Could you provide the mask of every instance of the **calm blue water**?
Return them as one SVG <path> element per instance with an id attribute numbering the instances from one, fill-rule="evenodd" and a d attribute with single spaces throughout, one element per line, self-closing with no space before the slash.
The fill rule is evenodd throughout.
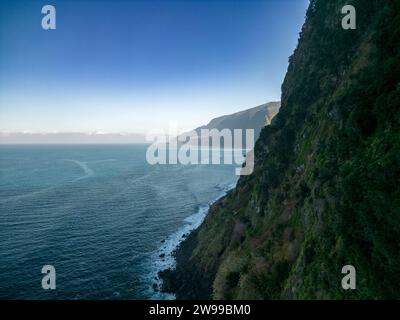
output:
<path id="1" fill-rule="evenodd" d="M 237 181 L 233 165 L 200 165 L 194 166 L 172 165 L 149 166 L 145 159 L 146 145 L 81 145 L 43 146 L 0 146 L 0 298 L 15 299 L 123 299 L 173 298 L 159 293 L 152 286 L 160 282 L 156 277 L 158 270 L 173 264 L 173 260 L 169 255 L 183 235 L 198 225 L 206 212 L 209 203 L 219 197 Z M 47 264 L 53 265 L 57 271 L 56 290 L 44 291 L 41 286 L 41 267 Z M 160 258 L 163 252 L 166 257 Z"/>

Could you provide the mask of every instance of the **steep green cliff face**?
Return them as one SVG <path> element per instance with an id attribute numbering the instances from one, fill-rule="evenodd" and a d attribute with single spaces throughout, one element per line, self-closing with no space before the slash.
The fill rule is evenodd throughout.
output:
<path id="1" fill-rule="evenodd" d="M 214 205 L 200 229 L 191 235 L 178 254 L 178 266 L 168 281 L 179 298 L 250 299 L 329 299 L 400 298 L 400 32 L 400 1 L 357 0 L 317 0 L 311 2 L 297 48 L 292 57 L 282 89 L 282 108 L 272 124 L 263 130 L 255 148 L 256 167 L 252 176 L 241 177 L 235 190 Z M 357 30 L 344 30 L 341 26 L 341 7 L 350 3 L 357 9 Z M 341 287 L 343 265 L 353 265 L 357 272 L 357 290 L 346 290 Z"/>

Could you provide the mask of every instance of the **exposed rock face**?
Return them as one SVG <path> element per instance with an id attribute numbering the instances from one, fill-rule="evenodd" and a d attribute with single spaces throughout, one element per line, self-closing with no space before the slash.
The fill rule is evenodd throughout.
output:
<path id="1" fill-rule="evenodd" d="M 185 240 L 177 254 L 177 270 L 166 272 L 164 290 L 176 292 L 177 298 L 252 299 L 363 299 L 400 298 L 400 62 L 400 1 L 351 0 L 357 11 L 357 30 L 344 30 L 341 26 L 341 9 L 349 0 L 311 0 L 297 49 L 292 57 L 282 89 L 282 107 L 270 126 L 263 128 L 255 148 L 255 169 L 253 175 L 241 177 L 235 190 L 213 205 L 202 226 Z M 351 264 L 357 270 L 357 290 L 343 290 L 341 286 L 342 267 Z"/>
<path id="2" fill-rule="evenodd" d="M 259 106 L 229 115 L 227 115 L 212 119 L 207 125 L 199 127 L 190 132 L 181 135 L 183 140 L 187 135 L 199 137 L 201 134 L 201 130 L 206 129 L 210 130 L 215 129 L 219 131 L 226 129 L 230 130 L 233 136 L 233 129 L 239 129 L 243 130 L 242 141 L 245 141 L 246 136 L 244 131 L 247 129 L 253 129 L 255 139 L 258 139 L 260 132 L 264 126 L 270 124 L 272 120 L 278 112 L 280 107 L 280 102 L 270 102 Z M 197 139 L 192 139 L 191 143 L 197 144 L 201 142 Z M 203 145 L 207 145 L 209 142 L 207 138 L 207 142 L 203 141 Z M 239 148 L 243 146 L 240 142 L 240 145 L 236 145 L 235 147 Z M 225 141 L 222 142 L 221 146 L 224 146 Z"/>
<path id="3" fill-rule="evenodd" d="M 221 130 L 226 128 L 231 130 L 236 129 L 255 129 L 255 137 L 258 138 L 260 132 L 265 125 L 270 123 L 273 117 L 278 113 L 280 106 L 280 102 L 270 102 L 259 106 L 229 115 L 222 116 L 211 120 L 207 125 L 195 129 L 197 132 L 201 129 L 216 129 Z"/>

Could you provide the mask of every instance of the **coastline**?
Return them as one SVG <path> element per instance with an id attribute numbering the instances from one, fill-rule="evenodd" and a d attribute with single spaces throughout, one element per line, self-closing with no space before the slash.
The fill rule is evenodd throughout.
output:
<path id="1" fill-rule="evenodd" d="M 190 258 L 192 252 L 196 244 L 196 236 L 199 228 L 209 213 L 215 203 L 226 197 L 237 185 L 237 181 L 222 188 L 222 193 L 206 205 L 200 206 L 195 213 L 184 219 L 184 224 L 178 230 L 161 241 L 161 245 L 154 254 L 153 259 L 155 263 L 155 274 L 152 275 L 152 286 L 151 290 L 153 291 L 152 298 L 157 299 L 170 300 L 179 299 L 179 295 L 177 296 L 171 284 L 170 273 L 175 273 L 180 270 L 186 260 Z"/>
<path id="2" fill-rule="evenodd" d="M 173 258 L 175 262 L 174 266 L 158 271 L 158 277 L 161 281 L 161 284 L 159 288 L 161 293 L 173 295 L 176 300 L 190 300 L 195 299 L 208 300 L 211 298 L 212 290 L 212 282 L 213 282 L 216 270 L 208 270 L 208 272 L 199 269 L 197 264 L 192 257 L 193 251 L 197 245 L 197 236 L 205 219 L 212 213 L 215 205 L 217 205 L 233 192 L 237 183 L 233 187 L 226 191 L 225 194 L 214 201 L 210 205 L 205 216 L 201 224 L 186 236 L 176 247 L 172 254 Z"/>

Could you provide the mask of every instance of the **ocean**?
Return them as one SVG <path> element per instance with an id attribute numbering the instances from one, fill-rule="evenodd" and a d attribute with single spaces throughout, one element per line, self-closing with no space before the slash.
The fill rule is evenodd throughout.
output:
<path id="1" fill-rule="evenodd" d="M 200 225 L 211 203 L 223 195 L 236 184 L 235 165 L 149 165 L 146 161 L 146 145 L 0 145 L 0 299 L 173 299 L 174 295 L 159 293 L 160 281 L 157 276 L 158 271 L 175 265 L 171 253 L 190 231 Z M 41 285 L 43 275 L 40 271 L 44 265 L 53 265 L 56 271 L 56 290 L 44 290 Z"/>

